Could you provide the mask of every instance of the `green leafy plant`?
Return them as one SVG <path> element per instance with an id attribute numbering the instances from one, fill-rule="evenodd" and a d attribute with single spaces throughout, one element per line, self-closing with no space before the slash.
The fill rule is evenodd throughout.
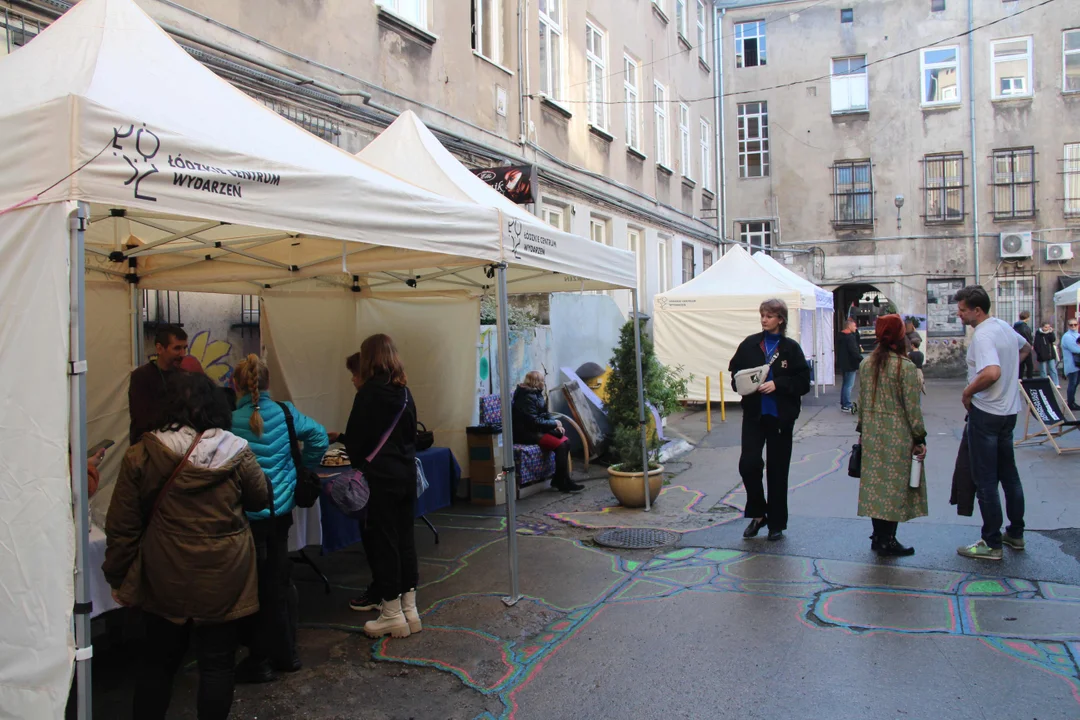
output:
<path id="1" fill-rule="evenodd" d="M 612 372 L 605 384 L 607 396 L 605 411 L 613 429 L 611 452 L 618 464 L 616 469 L 626 472 L 641 472 L 643 468 L 640 429 L 638 423 L 639 414 L 634 346 L 634 326 L 631 318 L 621 329 L 619 342 L 609 363 Z M 687 395 L 687 385 L 693 376 L 684 376 L 682 367 L 670 368 L 665 366 L 656 358 L 653 344 L 642 328 L 641 337 L 642 369 L 645 400 L 653 405 L 662 417 L 666 417 L 679 408 L 679 403 Z M 648 440 L 650 469 L 657 468 L 660 444 L 654 433 Z"/>

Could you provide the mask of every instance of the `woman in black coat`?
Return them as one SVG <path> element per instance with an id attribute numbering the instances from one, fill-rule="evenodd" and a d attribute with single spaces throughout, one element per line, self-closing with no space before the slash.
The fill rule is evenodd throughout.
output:
<path id="1" fill-rule="evenodd" d="M 787 497 L 793 428 L 801 409 L 801 397 L 810 390 L 810 370 L 799 344 L 786 336 L 788 309 L 783 300 L 771 299 L 762 303 L 759 309 L 762 332 L 747 337 L 739 346 L 728 367 L 735 390 L 734 374 L 741 370 L 762 366 L 773 360 L 767 377 L 755 393 L 742 397 L 742 450 L 739 469 L 747 495 L 745 517 L 752 519 L 743 534 L 744 538 L 755 537 L 763 526 L 769 526 L 768 540 L 774 541 L 782 538 L 788 520 Z M 768 499 L 761 478 L 767 466 Z M 761 458 L 764 448 L 767 462 Z"/>
<path id="2" fill-rule="evenodd" d="M 531 371 L 526 376 L 524 382 L 517 387 L 512 398 L 512 409 L 513 439 L 515 444 L 536 444 L 546 451 L 554 451 L 556 461 L 556 468 L 552 486 L 565 493 L 582 491 L 585 487 L 571 480 L 569 470 L 569 440 L 561 423 L 548 412 L 544 393 L 545 383 L 543 375 L 537 371 Z"/>
<path id="3" fill-rule="evenodd" d="M 404 637 L 423 630 L 416 606 L 416 589 L 418 582 L 418 564 L 414 535 L 417 472 L 415 461 L 417 409 L 407 385 L 405 370 L 392 339 L 383 333 L 368 337 L 362 344 L 360 352 L 347 358 L 346 365 L 353 375 L 353 383 L 357 390 L 345 433 L 331 436 L 332 441 L 341 441 L 346 447 L 352 467 L 363 471 L 370 489 L 367 511 L 367 523 L 362 536 L 373 577 L 372 590 L 379 601 L 380 617 L 364 624 L 364 632 L 371 637 L 385 636 Z M 393 428 L 386 442 L 369 464 L 366 460 L 389 428 Z"/>

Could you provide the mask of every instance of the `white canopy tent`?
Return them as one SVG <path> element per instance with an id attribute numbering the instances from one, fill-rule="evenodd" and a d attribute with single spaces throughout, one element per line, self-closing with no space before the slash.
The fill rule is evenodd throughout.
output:
<path id="1" fill-rule="evenodd" d="M 1080 307 L 1080 280 L 1058 291 L 1054 295 L 1054 303 L 1057 307 L 1074 305 Z"/>
<path id="2" fill-rule="evenodd" d="M 654 301 L 653 332 L 657 357 L 667 366 L 680 366 L 694 377 L 689 384 L 688 399 L 705 401 L 705 377 L 717 378 L 722 371 L 727 383 L 728 364 L 740 342 L 748 336 L 760 331 L 759 303 L 770 298 L 782 299 L 789 307 L 788 336 L 800 338 L 800 313 L 804 300 L 800 291 L 771 274 L 757 262 L 740 246 L 733 246 L 712 266 L 694 279 L 656 297 Z"/>
<path id="3" fill-rule="evenodd" d="M 812 358 L 815 375 L 815 396 L 819 387 L 835 384 L 835 356 L 833 336 L 834 300 L 831 292 L 817 286 L 778 262 L 761 250 L 753 254 L 753 259 L 773 276 L 798 290 L 802 299 L 802 307 L 799 311 L 800 317 L 800 327 L 799 342 L 808 358 Z"/>
<path id="4" fill-rule="evenodd" d="M 0 495 L 0 588 L 0 714 L 15 717 L 60 717 L 66 701 L 73 659 L 79 663 L 79 712 L 89 718 L 90 696 L 87 551 L 85 272 L 114 281 L 132 279 L 124 321 L 95 322 L 95 329 L 132 329 L 131 363 L 140 362 L 137 339 L 141 323 L 137 287 L 251 294 L 356 290 L 351 298 L 466 296 L 495 283 L 500 291 L 500 362 L 506 367 L 506 283 L 531 291 L 567 289 L 564 273 L 573 270 L 575 289 L 635 287 L 633 254 L 590 246 L 592 264 L 574 268 L 571 255 L 554 252 L 564 238 L 505 219 L 499 210 L 445 199 L 390 176 L 303 131 L 229 85 L 194 60 L 130 0 L 83 0 L 23 49 L 0 59 L 0 127 L 6 140 L 0 151 L 0 286 L 3 381 L 0 385 Z M 515 522 L 510 521 L 511 597 L 516 600 Z M 510 413 L 504 410 L 504 435 L 511 436 Z M 512 456 L 503 463 L 513 485 Z M 73 599 L 76 635 L 72 643 Z"/>

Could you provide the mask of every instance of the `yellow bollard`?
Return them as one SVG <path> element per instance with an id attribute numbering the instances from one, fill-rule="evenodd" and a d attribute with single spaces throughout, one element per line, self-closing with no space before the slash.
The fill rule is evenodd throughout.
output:
<path id="1" fill-rule="evenodd" d="M 724 401 L 724 382 L 723 373 L 721 370 L 719 373 L 719 387 L 720 393 L 721 415 L 721 421 L 726 423 L 726 413 Z"/>
<path id="2" fill-rule="evenodd" d="M 707 432 L 711 432 L 712 423 L 711 416 L 711 402 L 710 381 L 710 377 L 706 376 L 706 387 L 705 391 L 706 397 L 706 416 Z"/>

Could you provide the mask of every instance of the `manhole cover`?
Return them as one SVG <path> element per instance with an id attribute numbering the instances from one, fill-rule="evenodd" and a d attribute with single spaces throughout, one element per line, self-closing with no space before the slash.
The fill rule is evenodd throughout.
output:
<path id="1" fill-rule="evenodd" d="M 678 534 L 662 530 L 643 528 L 618 528 L 605 531 L 597 535 L 593 540 L 599 545 L 613 548 L 636 549 L 649 549 L 674 544 L 679 538 Z"/>

